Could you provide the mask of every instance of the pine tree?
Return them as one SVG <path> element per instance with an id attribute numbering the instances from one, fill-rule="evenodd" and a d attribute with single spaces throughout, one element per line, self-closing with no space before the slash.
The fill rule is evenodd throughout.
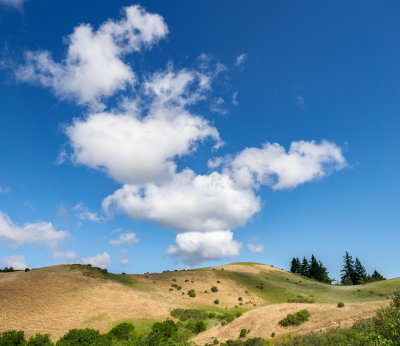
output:
<path id="1" fill-rule="evenodd" d="M 374 271 L 371 277 L 373 281 L 379 281 L 386 280 L 386 278 L 385 278 L 379 273 L 375 270 Z"/>
<path id="2" fill-rule="evenodd" d="M 291 272 L 294 273 L 298 274 L 300 273 L 300 269 L 301 265 L 299 258 L 295 258 L 295 256 L 292 260 L 291 265 Z"/>
<path id="3" fill-rule="evenodd" d="M 310 266 L 308 261 L 304 256 L 300 267 L 300 274 L 304 276 L 309 277 L 309 268 Z"/>
<path id="4" fill-rule="evenodd" d="M 355 274 L 354 266 L 354 262 L 352 258 L 353 257 L 349 255 L 347 251 L 344 257 L 344 261 L 343 268 L 341 271 L 342 272 L 341 279 L 341 283 L 347 285 L 355 284 L 354 283 L 354 272 Z"/>
<path id="5" fill-rule="evenodd" d="M 354 264 L 354 276 L 352 280 L 354 284 L 360 284 L 365 282 L 367 277 L 367 274 L 365 268 L 361 263 L 357 257 Z"/>
<path id="6" fill-rule="evenodd" d="M 320 269 L 319 264 L 314 255 L 312 255 L 311 258 L 310 262 L 309 267 L 308 277 L 311 278 L 318 280 Z"/>
<path id="7" fill-rule="evenodd" d="M 319 277 L 318 279 L 319 281 L 331 284 L 332 283 L 332 279 L 330 278 L 329 277 L 327 269 L 323 265 L 321 261 L 319 261 Z"/>

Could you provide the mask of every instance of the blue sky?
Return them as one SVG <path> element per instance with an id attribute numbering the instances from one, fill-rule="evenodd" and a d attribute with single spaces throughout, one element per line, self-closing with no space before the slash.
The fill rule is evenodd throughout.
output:
<path id="1" fill-rule="evenodd" d="M 79 262 L 100 265 L 116 272 L 142 272 L 243 261 L 261 262 L 288 269 L 291 257 L 316 255 L 327 267 L 332 277 L 338 278 L 345 251 L 360 259 L 370 273 L 375 269 L 387 277 L 398 277 L 399 217 L 399 158 L 400 68 L 399 21 L 400 5 L 396 2 L 352 1 L 323 2 L 313 1 L 248 2 L 236 1 L 145 1 L 138 3 L 123 1 L 56 2 L 47 0 L 0 0 L 0 142 L 0 265 L 40 267 L 57 263 Z"/>

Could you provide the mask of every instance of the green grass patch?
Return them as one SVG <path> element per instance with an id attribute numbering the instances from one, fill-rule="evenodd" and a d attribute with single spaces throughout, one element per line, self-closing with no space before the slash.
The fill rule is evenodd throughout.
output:
<path id="1" fill-rule="evenodd" d="M 288 301 L 309 303 L 313 302 L 320 303 L 329 303 L 336 304 L 339 300 L 345 303 L 382 300 L 389 299 L 391 292 L 400 287 L 400 278 L 375 282 L 363 285 L 347 286 L 337 286 L 319 282 L 288 272 L 275 272 L 255 274 L 230 271 L 228 268 L 224 271 L 214 271 L 218 278 L 224 278 L 233 280 L 246 287 L 248 291 L 253 293 L 263 299 L 265 303 L 283 303 Z"/>

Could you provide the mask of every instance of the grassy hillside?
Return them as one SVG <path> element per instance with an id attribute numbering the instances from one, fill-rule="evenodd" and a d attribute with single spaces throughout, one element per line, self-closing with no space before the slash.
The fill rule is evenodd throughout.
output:
<path id="1" fill-rule="evenodd" d="M 335 303 L 339 301 L 348 302 L 358 302 L 382 300 L 388 299 L 390 295 L 395 289 L 400 287 L 400 280 L 399 278 L 355 286 L 338 286 L 321 283 L 292 273 L 280 270 L 270 271 L 266 273 L 261 269 L 262 265 L 258 265 L 254 263 L 234 263 L 226 267 L 224 271 L 217 271 L 217 276 L 221 278 L 228 278 L 246 286 L 248 290 L 253 292 L 263 299 L 267 303 L 281 303 L 290 301 L 300 301 L 320 303 Z M 242 272 L 235 271 L 235 266 L 250 266 L 260 268 L 259 272 Z"/>
<path id="2" fill-rule="evenodd" d="M 0 331 L 11 329 L 23 329 L 28 337 L 38 332 L 51 334 L 55 340 L 72 328 L 95 328 L 104 333 L 117 324 L 126 321 L 134 323 L 138 330 L 148 330 L 153 322 L 172 318 L 171 311 L 178 308 L 193 308 L 210 312 L 234 314 L 242 312 L 242 316 L 234 321 L 223 326 L 216 319 L 207 321 L 209 330 L 200 334 L 206 339 L 206 335 L 226 335 L 226 339 L 235 338 L 239 327 L 254 326 L 252 334 L 270 330 L 266 323 L 272 323 L 271 330 L 275 330 L 275 321 L 292 312 L 300 306 L 309 306 L 314 313 L 305 325 L 308 331 L 330 325 L 343 324 L 374 313 L 378 308 L 386 303 L 386 299 L 396 288 L 400 288 L 400 278 L 357 286 L 345 287 L 324 284 L 266 265 L 255 263 L 234 263 L 229 265 L 191 270 L 171 271 L 149 274 L 113 274 L 90 266 L 74 265 L 62 265 L 36 269 L 26 272 L 0 273 L 0 302 L 2 309 L 0 316 Z M 345 309 L 337 310 L 336 305 L 339 300 L 345 303 Z M 187 294 L 191 289 L 195 292 L 194 298 Z"/>

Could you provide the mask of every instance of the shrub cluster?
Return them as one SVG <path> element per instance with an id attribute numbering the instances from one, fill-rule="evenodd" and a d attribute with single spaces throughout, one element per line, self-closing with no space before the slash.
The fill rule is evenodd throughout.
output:
<path id="1" fill-rule="evenodd" d="M 286 317 L 280 321 L 279 320 L 279 324 L 285 327 L 287 326 L 294 325 L 299 325 L 304 322 L 307 321 L 308 321 L 310 314 L 308 310 L 305 309 L 298 312 L 294 315 L 292 314 L 288 314 L 287 317 Z"/>

